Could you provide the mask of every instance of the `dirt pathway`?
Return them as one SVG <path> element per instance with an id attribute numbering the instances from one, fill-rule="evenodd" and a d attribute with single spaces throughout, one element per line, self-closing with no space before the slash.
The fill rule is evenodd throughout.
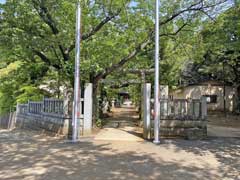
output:
<path id="1" fill-rule="evenodd" d="M 121 108 L 114 108 L 112 111 L 112 117 L 107 119 L 108 122 L 100 132 L 95 136 L 95 140 L 102 140 L 123 141 L 144 141 L 142 137 L 142 129 L 137 127 L 138 115 L 134 107 L 123 107 Z"/>

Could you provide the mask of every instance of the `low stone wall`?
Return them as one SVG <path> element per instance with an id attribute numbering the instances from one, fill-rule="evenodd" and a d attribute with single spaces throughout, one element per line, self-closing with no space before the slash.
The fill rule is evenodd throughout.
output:
<path id="1" fill-rule="evenodd" d="M 51 116 L 53 117 L 43 115 L 39 115 L 27 113 L 25 114 L 17 114 L 16 119 L 16 126 L 20 128 L 24 128 L 28 129 L 37 130 L 43 131 L 45 133 L 55 135 L 61 135 L 67 137 L 69 136 L 70 129 L 71 128 L 70 121 L 71 120 L 61 117 L 57 117 Z"/>
<path id="2" fill-rule="evenodd" d="M 203 139 L 207 137 L 207 121 L 203 120 L 161 120 L 160 123 L 160 136 L 163 137 L 181 137 L 189 139 Z M 153 129 L 154 125 L 154 121 L 152 121 L 152 129 L 151 134 L 153 139 L 153 134 L 154 130 Z"/>
<path id="3" fill-rule="evenodd" d="M 10 113 L 3 115 L 0 116 L 0 128 L 5 129 L 13 129 L 15 126 L 16 114 L 17 113 L 14 112 Z"/>

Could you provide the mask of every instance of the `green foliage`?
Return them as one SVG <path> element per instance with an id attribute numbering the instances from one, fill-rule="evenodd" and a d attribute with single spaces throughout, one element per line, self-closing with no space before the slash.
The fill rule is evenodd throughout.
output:
<path id="1" fill-rule="evenodd" d="M 16 98 L 16 101 L 19 103 L 25 103 L 29 100 L 34 101 L 41 101 L 43 98 L 43 96 L 41 92 L 38 88 L 31 86 L 25 86 L 23 87 L 16 93 L 19 94 Z"/>
<path id="2" fill-rule="evenodd" d="M 106 120 L 98 119 L 96 121 L 96 126 L 99 128 L 103 128 L 104 125 L 106 125 Z"/>
<path id="3" fill-rule="evenodd" d="M 40 99 L 45 95 L 56 97 L 59 92 L 59 86 L 69 89 L 73 87 L 74 63 L 75 15 L 76 0 L 23 0 L 19 1 L 15 0 L 7 0 L 5 4 L 0 4 L 0 84 L 0 107 L 14 106 L 18 102 L 25 102 L 29 99 L 36 100 Z M 110 79 L 122 82 L 128 79 L 137 79 L 137 76 L 129 74 L 123 76 L 118 70 L 141 69 L 146 69 L 153 68 L 154 42 L 153 34 L 151 33 L 154 28 L 154 0 L 113 0 L 109 1 L 103 0 L 98 1 L 81 1 L 82 13 L 82 32 L 81 55 L 81 80 L 84 82 L 93 82 L 96 87 L 101 79 Z M 193 59 L 201 59 L 204 51 L 202 44 L 202 38 L 198 33 L 206 18 L 203 10 L 214 16 L 222 12 L 213 5 L 218 1 L 214 0 L 206 1 L 202 6 L 194 0 L 187 1 L 183 0 L 174 1 L 172 0 L 161 0 L 161 82 L 173 86 L 177 84 L 179 79 L 179 75 L 186 62 Z M 131 93 L 135 100 L 140 99 L 139 94 L 139 87 L 135 88 L 133 86 L 128 89 Z M 111 97 L 115 96 L 117 92 L 108 88 L 106 90 Z M 143 49 L 139 48 L 144 42 L 148 42 Z M 199 10 L 193 10 L 189 7 L 200 8 Z M 152 81 L 154 77 L 148 77 L 148 81 Z M 46 86 L 45 91 L 42 90 L 41 85 Z"/>
<path id="4" fill-rule="evenodd" d="M 193 77 L 198 75 L 198 80 L 205 76 L 206 78 L 211 79 L 223 81 L 239 86 L 240 84 L 240 31 L 240 19 L 239 15 L 240 11 L 240 7 L 237 3 L 236 5 L 224 12 L 219 15 L 214 22 L 208 22 L 204 24 L 203 28 L 199 34 L 202 39 L 201 46 L 203 51 L 199 57 L 198 61 L 195 61 L 194 67 L 198 67 L 197 72 L 195 70 Z"/>

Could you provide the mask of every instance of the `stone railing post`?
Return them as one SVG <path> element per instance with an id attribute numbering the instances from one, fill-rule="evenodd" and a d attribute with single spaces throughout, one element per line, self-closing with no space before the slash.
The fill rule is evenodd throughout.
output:
<path id="1" fill-rule="evenodd" d="M 145 84 L 144 83 L 143 92 L 143 110 L 142 108 L 143 112 L 143 133 L 144 139 L 148 139 L 148 141 L 151 137 L 151 109 L 150 105 L 151 95 L 151 84 L 149 83 Z"/>
<path id="2" fill-rule="evenodd" d="M 202 120 L 206 120 L 207 118 L 207 98 L 203 96 L 201 98 L 201 116 Z"/>
<path id="3" fill-rule="evenodd" d="M 28 100 L 28 112 L 26 113 L 30 113 L 30 100 Z"/>
<path id="4" fill-rule="evenodd" d="M 42 106 L 41 113 L 42 115 L 45 111 L 45 96 L 42 101 Z"/>
<path id="5" fill-rule="evenodd" d="M 92 133 L 92 114 L 93 110 L 92 112 L 93 102 L 93 85 L 90 83 L 86 85 L 84 92 L 84 111 L 83 115 L 84 113 L 83 122 L 83 135 L 88 135 Z"/>
<path id="6" fill-rule="evenodd" d="M 20 111 L 19 107 L 19 103 L 17 103 L 16 108 L 16 114 L 17 116 L 20 112 L 18 111 Z"/>

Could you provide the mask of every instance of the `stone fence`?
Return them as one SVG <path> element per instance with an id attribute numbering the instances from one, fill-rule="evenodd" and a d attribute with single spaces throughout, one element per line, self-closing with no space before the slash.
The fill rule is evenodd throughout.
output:
<path id="1" fill-rule="evenodd" d="M 61 135 L 69 138 L 72 134 L 72 102 L 56 99 L 48 99 L 44 98 L 43 101 L 37 102 L 30 101 L 26 104 L 18 104 L 17 106 L 16 119 L 16 123 L 17 127 L 31 129 L 36 130 L 40 130 L 47 133 Z M 92 112 L 90 107 L 92 107 L 92 84 L 88 84 L 85 89 L 84 94 L 84 98 L 81 98 L 80 102 L 81 104 L 81 108 L 80 112 L 81 112 L 79 123 L 79 134 L 82 136 L 90 134 L 92 129 Z"/>
<path id="2" fill-rule="evenodd" d="M 47 133 L 68 136 L 70 125 L 69 127 L 71 117 L 66 113 L 68 108 L 67 106 L 63 106 L 64 102 L 63 100 L 53 99 L 43 99 L 43 101 L 39 102 L 28 101 L 28 104 L 18 104 L 17 107 L 16 119 L 17 127 L 43 131 Z"/>
<path id="3" fill-rule="evenodd" d="M 207 137 L 207 105 L 206 98 L 203 97 L 202 99 L 160 99 L 160 136 L 167 137 L 182 137 L 190 139 L 201 139 Z M 153 101 L 151 101 L 151 84 L 145 84 L 144 89 L 144 95 L 143 104 L 145 108 L 144 113 L 143 119 L 144 123 L 144 139 L 153 139 L 154 118 Z"/>

